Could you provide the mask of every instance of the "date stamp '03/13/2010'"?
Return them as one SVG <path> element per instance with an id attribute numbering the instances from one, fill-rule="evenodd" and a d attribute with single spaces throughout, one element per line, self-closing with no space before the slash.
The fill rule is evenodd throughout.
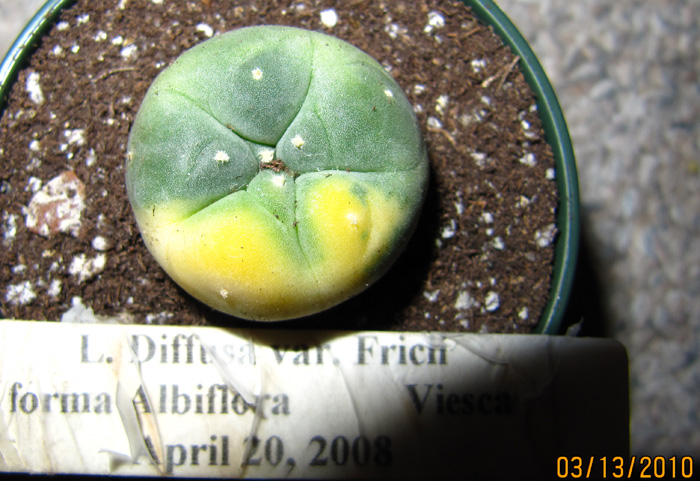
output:
<path id="1" fill-rule="evenodd" d="M 559 456 L 557 460 L 557 478 L 562 479 L 604 479 L 608 478 L 621 479 L 689 479 L 693 477 L 695 460 L 690 456 L 679 457 L 675 456 L 668 457 L 660 456 L 632 456 L 628 459 L 622 456 L 608 457 L 599 457 Z"/>

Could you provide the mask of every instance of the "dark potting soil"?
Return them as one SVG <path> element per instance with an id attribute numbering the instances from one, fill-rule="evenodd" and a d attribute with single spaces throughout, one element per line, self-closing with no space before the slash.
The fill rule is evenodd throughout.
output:
<path id="1" fill-rule="evenodd" d="M 557 198 L 553 156 L 543 137 L 534 97 L 517 66 L 517 59 L 490 29 L 479 23 L 461 2 L 450 0 L 343 0 L 250 1 L 82 0 L 61 14 L 15 82 L 0 119 L 0 204 L 3 239 L 0 268 L 0 317 L 57 321 L 74 304 L 76 297 L 98 315 L 119 316 L 126 322 L 260 326 L 211 311 L 173 284 L 146 250 L 134 221 L 124 188 L 125 149 L 129 130 L 145 92 L 156 75 L 186 49 L 218 33 L 245 26 L 267 24 L 291 25 L 332 34 L 361 48 L 380 62 L 404 89 L 413 104 L 428 145 L 432 176 L 428 198 L 416 233 L 398 263 L 378 283 L 350 301 L 314 317 L 273 325 L 279 327 L 500 332 L 529 332 L 538 321 L 548 296 L 552 269 Z"/>

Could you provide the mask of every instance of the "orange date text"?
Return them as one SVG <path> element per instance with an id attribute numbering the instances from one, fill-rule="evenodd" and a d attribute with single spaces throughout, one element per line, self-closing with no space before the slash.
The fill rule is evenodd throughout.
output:
<path id="1" fill-rule="evenodd" d="M 693 475 L 694 459 L 690 456 L 679 457 L 649 456 L 633 456 L 628 459 L 620 456 L 612 457 L 599 457 L 559 456 L 557 460 L 556 472 L 559 479 L 656 479 L 690 479 Z"/>

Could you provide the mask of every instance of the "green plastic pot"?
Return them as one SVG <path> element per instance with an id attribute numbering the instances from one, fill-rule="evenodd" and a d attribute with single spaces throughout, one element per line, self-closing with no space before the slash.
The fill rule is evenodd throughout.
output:
<path id="1" fill-rule="evenodd" d="M 520 59 L 519 65 L 526 79 L 538 100 L 538 111 L 542 121 L 546 139 L 554 152 L 557 183 L 559 194 L 559 204 L 557 214 L 558 237 L 556 241 L 554 265 L 550 297 L 535 332 L 543 334 L 560 334 L 563 328 L 562 323 L 572 289 L 579 247 L 580 225 L 578 179 L 572 144 L 562 111 L 553 89 L 540 63 L 527 42 L 514 25 L 492 0 L 463 0 L 477 15 L 483 21 L 495 31 Z"/>
<path id="2" fill-rule="evenodd" d="M 546 139 L 554 152 L 559 198 L 557 217 L 558 237 L 556 241 L 552 281 L 549 300 L 534 332 L 541 334 L 561 334 L 566 309 L 572 289 L 579 245 L 580 226 L 578 180 L 572 144 L 562 111 L 550 82 L 531 48 L 514 25 L 492 0 L 463 0 L 483 22 L 492 27 L 495 31 L 520 59 L 520 67 L 528 83 L 538 99 L 538 111 L 543 123 Z M 49 0 L 36 14 L 21 33 L 0 65 L 0 112 L 4 105 L 6 97 L 18 73 L 43 34 L 54 22 L 57 15 L 64 9 L 73 4 L 76 0 Z"/>

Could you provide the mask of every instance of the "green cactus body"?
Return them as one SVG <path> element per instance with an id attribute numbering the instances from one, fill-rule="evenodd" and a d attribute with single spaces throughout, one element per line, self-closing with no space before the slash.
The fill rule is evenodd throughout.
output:
<path id="1" fill-rule="evenodd" d="M 154 81 L 142 104 L 129 136 L 126 189 L 147 247 L 169 275 L 189 293 L 214 308 L 242 318 L 264 320 L 296 318 L 326 309 L 362 291 L 388 269 L 414 229 L 427 185 L 428 169 L 426 151 L 411 105 L 395 82 L 376 61 L 351 45 L 330 36 L 295 28 L 266 26 L 239 29 L 213 38 L 185 52 Z"/>

